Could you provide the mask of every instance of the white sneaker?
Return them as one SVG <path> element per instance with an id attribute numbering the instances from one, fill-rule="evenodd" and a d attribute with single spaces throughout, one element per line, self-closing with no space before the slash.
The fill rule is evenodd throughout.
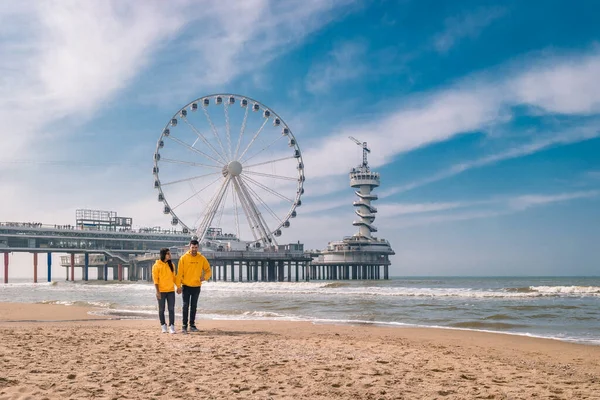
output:
<path id="1" fill-rule="evenodd" d="M 169 328 L 169 332 L 170 334 L 174 334 L 176 333 L 174 325 L 170 325 Z M 166 333 L 166 330 L 165 331 Z"/>
<path id="2" fill-rule="evenodd" d="M 167 326 L 168 325 L 165 324 L 161 325 L 162 334 L 163 333 L 167 333 Z"/>

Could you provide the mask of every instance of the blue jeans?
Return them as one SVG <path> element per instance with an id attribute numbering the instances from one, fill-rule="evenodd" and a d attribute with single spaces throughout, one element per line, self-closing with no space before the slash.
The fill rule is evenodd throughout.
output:
<path id="1" fill-rule="evenodd" d="M 165 300 L 167 303 L 168 307 L 169 321 L 169 325 L 174 325 L 175 311 L 174 313 L 175 301 L 175 292 L 161 292 L 161 298 L 158 302 L 159 306 L 159 319 L 161 325 L 165 325 Z"/>
<path id="2" fill-rule="evenodd" d="M 182 325 L 187 328 L 188 322 L 188 308 L 189 310 L 189 318 L 190 326 L 195 326 L 195 320 L 197 305 L 201 289 L 200 285 L 197 287 L 193 287 L 182 285 L 182 295 L 183 305 L 182 310 L 183 314 L 182 321 Z"/>

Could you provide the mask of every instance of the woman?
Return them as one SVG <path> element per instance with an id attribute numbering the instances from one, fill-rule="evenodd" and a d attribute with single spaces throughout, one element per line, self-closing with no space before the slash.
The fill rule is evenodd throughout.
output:
<path id="1" fill-rule="evenodd" d="M 171 259 L 171 255 L 168 248 L 164 248 L 160 250 L 160 259 L 155 262 L 152 269 L 152 275 L 156 290 L 156 296 L 159 306 L 159 316 L 162 332 L 167 334 L 167 326 L 165 320 L 165 301 L 168 303 L 169 322 L 168 333 L 175 334 L 174 319 L 175 293 L 174 286 L 176 286 L 176 281 L 174 267 Z"/>

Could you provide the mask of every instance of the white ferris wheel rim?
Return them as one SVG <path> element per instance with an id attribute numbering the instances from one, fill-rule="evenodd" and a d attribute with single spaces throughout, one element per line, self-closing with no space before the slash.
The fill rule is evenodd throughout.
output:
<path id="1" fill-rule="evenodd" d="M 160 151 L 164 146 L 164 142 L 167 137 L 217 163 L 222 169 L 222 182 L 218 194 L 222 195 L 211 200 L 209 206 L 217 210 L 228 185 L 232 182 L 238 195 L 243 195 L 247 199 L 259 199 L 265 207 L 269 208 L 255 191 L 244 187 L 242 178 L 243 172 L 259 175 L 269 175 L 245 170 L 242 161 L 247 162 L 257 154 L 243 160 L 267 122 L 272 119 L 274 126 L 281 126 L 282 135 L 289 138 L 289 147 L 293 147 L 297 173 L 297 189 L 293 199 L 268 188 L 251 178 L 245 177 L 257 186 L 291 202 L 290 210 L 281 218 L 277 218 L 280 222 L 274 229 L 265 223 L 261 233 L 257 235 L 251 226 L 254 240 L 238 237 L 239 240 L 253 244 L 261 241 L 265 246 L 278 245 L 275 237 L 281 235 L 281 229 L 291 226 L 289 220 L 295 217 L 297 207 L 301 205 L 301 197 L 304 192 L 303 186 L 305 179 L 303 158 L 298 142 L 289 126 L 282 117 L 271 108 L 259 101 L 247 96 L 231 93 L 214 93 L 192 100 L 177 111 L 165 125 L 159 137 L 154 154 L 154 166 L 153 173 L 155 181 L 155 186 L 159 194 L 159 199 L 164 205 L 164 213 L 172 215 L 172 225 L 179 225 L 190 233 L 195 233 L 200 240 L 204 239 L 207 231 L 210 228 L 215 212 L 210 219 L 208 211 L 199 227 L 194 227 L 179 218 L 171 206 L 162 185 L 181 183 L 176 181 L 165 183 L 161 182 L 159 165 L 161 161 Z M 244 119 L 234 154 L 230 133 L 227 107 L 241 101 L 246 101 L 246 109 Z M 196 111 L 203 111 L 220 146 L 212 146 L 203 136 L 187 119 L 187 110 Z M 184 120 L 208 148 L 195 148 L 196 142 L 191 146 L 172 137 L 170 133 L 170 128 L 176 126 L 179 119 Z M 253 138 L 243 151 L 240 146 L 249 109 L 263 112 L 264 121 L 260 129 L 254 133 Z M 211 106 L 225 108 L 225 121 L 227 125 L 227 137 L 228 151 L 226 151 L 223 143 L 206 109 Z M 241 208 L 246 216 L 249 225 L 252 218 L 260 218 L 241 204 Z M 278 162 L 285 159 L 279 159 L 245 167 L 248 168 L 263 164 Z M 279 179 L 292 179 L 292 177 L 278 176 Z M 203 163 L 194 163 L 202 167 Z M 204 166 L 214 168 L 211 164 Z M 208 218 L 208 224 L 203 221 Z M 261 225 L 259 220 L 255 225 Z M 212 155 L 208 154 L 210 149 Z M 196 192 L 193 196 L 200 193 Z"/>

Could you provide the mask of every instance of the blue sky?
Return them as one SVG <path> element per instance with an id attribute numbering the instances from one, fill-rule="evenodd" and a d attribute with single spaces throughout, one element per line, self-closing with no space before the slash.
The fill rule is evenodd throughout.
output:
<path id="1" fill-rule="evenodd" d="M 170 226 L 153 189 L 152 156 L 161 130 L 175 112 L 190 101 L 212 93 L 239 93 L 259 100 L 280 114 L 292 129 L 304 154 L 306 195 L 291 228 L 281 237 L 281 242 L 301 240 L 309 248 L 324 248 L 328 242 L 354 233 L 353 191 L 348 185 L 348 170 L 361 162 L 360 150 L 347 135 L 369 142 L 371 166 L 382 174 L 382 185 L 378 190 L 377 236 L 389 239 L 394 249 L 392 275 L 597 275 L 599 270 L 600 206 L 600 32 L 597 22 L 600 4 L 593 1 L 470 2 L 408 1 L 251 1 L 241 2 L 180 1 L 170 2 L 103 1 L 71 2 L 34 1 L 0 5 L 0 118 L 6 122 L 2 136 L 4 155 L 0 163 L 0 220 L 73 224 L 76 208 L 109 209 L 133 218 L 136 226 Z M 13 256 L 16 263 L 28 264 L 29 256 Z"/>

